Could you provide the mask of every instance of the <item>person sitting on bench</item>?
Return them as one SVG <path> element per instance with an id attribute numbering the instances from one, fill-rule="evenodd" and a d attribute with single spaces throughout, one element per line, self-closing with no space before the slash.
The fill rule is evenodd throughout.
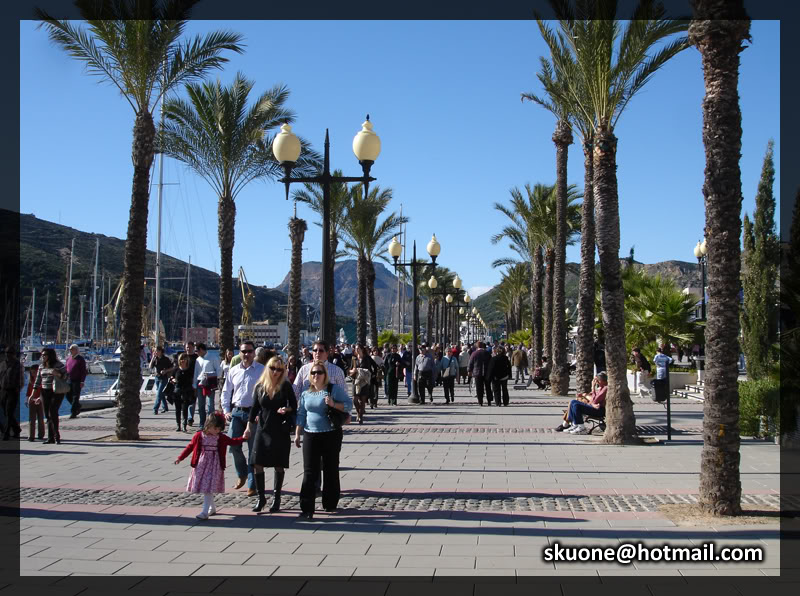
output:
<path id="1" fill-rule="evenodd" d="M 543 355 L 542 360 L 542 366 L 534 368 L 534 373 L 529 378 L 528 385 L 529 387 L 531 381 L 535 383 L 538 389 L 545 389 L 549 384 L 550 368 L 547 357 Z"/>
<path id="2" fill-rule="evenodd" d="M 603 417 L 605 410 L 605 401 L 608 388 L 607 374 L 601 371 L 594 379 L 592 385 L 592 390 L 589 394 L 583 393 L 578 394 L 577 399 L 570 401 L 569 408 L 564 415 L 564 422 L 554 430 L 558 431 L 569 432 L 572 434 L 589 434 L 583 423 L 583 418 L 585 414 L 591 417 Z"/>

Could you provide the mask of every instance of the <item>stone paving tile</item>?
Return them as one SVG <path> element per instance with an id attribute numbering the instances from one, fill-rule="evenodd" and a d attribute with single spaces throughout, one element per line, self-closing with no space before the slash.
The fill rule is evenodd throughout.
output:
<path id="1" fill-rule="evenodd" d="M 290 552 L 298 554 L 318 554 L 355 555 L 366 555 L 371 545 L 364 543 L 348 543 L 332 545 L 322 543 L 300 544 L 298 549 Z M 393 554 L 391 553 L 378 553 L 372 552 L 371 555 L 380 554 Z M 259 548 L 259 550 L 253 552 L 265 552 Z M 282 544 L 290 544 L 288 543 L 279 543 Z M 396 550 L 396 545 L 393 550 Z"/>
<path id="2" fill-rule="evenodd" d="M 515 548 L 513 544 L 483 544 L 479 543 L 478 545 L 442 545 L 441 556 L 445 557 L 452 556 L 471 556 L 475 557 L 486 556 L 514 556 L 515 552 Z"/>
<path id="3" fill-rule="evenodd" d="M 335 577 L 351 577 L 356 570 L 354 566 L 342 567 L 318 567 L 306 566 L 280 565 L 274 572 L 271 577 L 285 577 L 312 576 Z"/>
<path id="4" fill-rule="evenodd" d="M 346 567 L 356 561 L 361 566 L 388 567 L 396 567 L 400 558 L 400 555 L 366 555 L 355 557 L 351 555 L 341 554 L 327 554 L 321 564 L 324 567 Z"/>
<path id="5" fill-rule="evenodd" d="M 203 552 L 219 553 L 226 549 L 231 543 L 230 541 L 202 541 L 170 540 L 159 546 L 156 550 L 161 551 Z"/>
<path id="6" fill-rule="evenodd" d="M 278 567 L 271 567 L 267 566 L 259 568 L 255 568 L 238 565 L 210 564 L 204 564 L 192 574 L 192 577 L 203 576 L 223 577 L 238 576 L 271 576 Z M 215 589 L 214 594 L 239 594 L 244 593 L 239 591 L 229 592 L 221 588 Z M 274 594 L 271 591 L 265 592 L 263 587 L 258 590 L 253 590 L 252 594 L 259 594 L 263 593 Z"/>
<path id="7" fill-rule="evenodd" d="M 118 549 L 103 557 L 103 561 L 119 561 L 138 562 L 143 563 L 147 562 L 164 563 L 169 563 L 183 554 L 178 552 L 165 551 Z"/>
<path id="8" fill-rule="evenodd" d="M 48 558 L 33 556 L 20 559 L 19 566 L 20 574 L 29 574 L 32 572 L 39 571 L 60 560 L 57 558 Z"/>
<path id="9" fill-rule="evenodd" d="M 132 562 L 115 574 L 116 575 L 145 576 L 188 576 L 193 574 L 201 565 L 200 563 L 186 563 L 182 564 L 170 563 L 144 562 Z"/>
<path id="10" fill-rule="evenodd" d="M 268 543 L 257 541 L 239 541 L 233 543 L 222 552 L 257 553 L 269 554 L 267 553 L 290 554 L 296 552 L 301 545 L 301 542 L 293 543 Z"/>
<path id="11" fill-rule="evenodd" d="M 111 575 L 129 565 L 129 562 L 115 561 L 100 561 L 62 558 L 46 568 L 50 571 L 63 571 L 67 573 L 81 572 Z"/>
<path id="12" fill-rule="evenodd" d="M 64 537 L 38 536 L 33 540 L 25 543 L 29 546 L 39 546 L 40 544 L 44 544 L 49 547 L 78 548 L 86 548 L 98 542 L 102 538 L 88 538 Z"/>
<path id="13" fill-rule="evenodd" d="M 257 553 L 247 560 L 246 565 L 271 565 L 284 566 L 288 565 L 293 566 L 307 566 L 311 568 L 319 566 L 325 557 L 325 555 L 304 555 L 271 553 L 267 554 L 261 553 Z"/>
<path id="14" fill-rule="evenodd" d="M 397 567 L 421 567 L 432 566 L 437 569 L 445 568 L 476 569 L 475 562 L 476 558 L 472 556 L 421 556 L 407 555 L 400 557 Z"/>
<path id="15" fill-rule="evenodd" d="M 365 566 L 363 567 L 357 567 L 352 575 L 353 580 L 366 577 L 373 578 L 377 577 L 386 579 L 391 581 L 395 578 L 401 578 L 406 581 L 413 580 L 423 582 L 429 582 L 433 576 L 435 571 L 434 567 L 427 567 L 416 568 L 412 567 L 402 568 L 381 568 Z"/>
<path id="16" fill-rule="evenodd" d="M 97 548 L 69 548 L 63 547 L 51 547 L 37 554 L 38 556 L 61 559 L 76 559 L 88 561 L 95 561 L 100 559 L 113 552 L 113 550 Z"/>
<path id="17" fill-rule="evenodd" d="M 201 552 L 190 552 L 182 552 L 179 556 L 171 560 L 170 563 L 198 563 L 205 564 L 236 565 L 242 565 L 252 557 L 254 553 L 221 552 L 217 553 Z"/>
<path id="18" fill-rule="evenodd" d="M 138 550 L 145 551 L 154 550 L 168 541 L 164 540 L 154 540 L 144 539 L 129 540 L 105 538 L 87 547 L 91 549 L 95 548 L 133 550 Z"/>

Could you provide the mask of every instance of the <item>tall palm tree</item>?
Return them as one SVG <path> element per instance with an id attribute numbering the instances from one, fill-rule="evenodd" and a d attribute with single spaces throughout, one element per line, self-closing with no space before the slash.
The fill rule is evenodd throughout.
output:
<path id="1" fill-rule="evenodd" d="M 689 45 L 686 37 L 673 37 L 687 29 L 688 21 L 667 18 L 663 5 L 652 0 L 640 0 L 631 18 L 624 26 L 616 17 L 616 0 L 578 0 L 582 18 L 576 20 L 564 11 L 557 13 L 561 29 L 554 33 L 541 19 L 537 19 L 541 33 L 549 48 L 554 68 L 561 73 L 575 106 L 593 126 L 594 140 L 593 155 L 596 238 L 603 280 L 602 299 L 607 372 L 609 376 L 605 442 L 615 444 L 637 442 L 633 406 L 627 384 L 627 354 L 625 349 L 624 298 L 620 276 L 619 249 L 620 239 L 616 157 L 617 141 L 614 130 L 619 118 L 630 101 L 666 62 Z"/>
<path id="2" fill-rule="evenodd" d="M 235 236 L 236 196 L 247 184 L 258 178 L 276 179 L 283 175 L 280 166 L 272 154 L 272 132 L 283 123 L 293 121 L 295 115 L 284 107 L 289 95 L 288 88 L 278 85 L 265 92 L 248 108 L 247 103 L 254 83 L 238 72 L 231 86 L 223 87 L 220 81 L 188 84 L 186 90 L 189 101 L 177 98 L 166 101 L 164 110 L 167 121 L 160 139 L 165 154 L 186 164 L 210 185 L 218 198 L 218 237 L 220 249 L 220 294 L 218 306 L 221 350 L 233 349 L 232 289 L 233 285 L 232 262 Z M 319 158 L 304 141 L 303 148 L 298 164 L 305 174 L 311 174 L 318 168 Z"/>
<path id="3" fill-rule="evenodd" d="M 350 200 L 350 189 L 346 183 L 340 182 L 333 182 L 330 188 L 330 253 L 332 257 L 329 262 L 330 279 L 334 279 L 334 271 L 336 259 L 344 255 L 344 251 L 339 251 L 339 243 L 342 227 L 345 221 Z M 320 185 L 305 183 L 301 189 L 293 191 L 292 198 L 297 201 L 307 204 L 321 219 L 314 224 L 322 228 L 323 208 L 323 192 Z M 335 287 L 330 289 L 326 294 L 327 325 L 330 330 L 336 330 Z M 344 173 L 340 170 L 334 170 L 333 177 L 343 177 Z M 327 341 L 329 338 L 321 338 Z"/>
<path id="4" fill-rule="evenodd" d="M 287 350 L 289 355 L 299 355 L 300 348 L 299 344 L 301 311 L 302 252 L 302 246 L 307 226 L 306 221 L 295 216 L 289 220 L 289 234 L 291 242 L 291 252 L 290 289 L 287 308 L 288 330 L 288 346 Z"/>
<path id="5" fill-rule="evenodd" d="M 521 263 L 527 263 L 530 269 L 531 286 L 532 334 L 532 345 L 537 361 L 534 365 L 540 364 L 544 344 L 542 330 L 543 245 L 545 241 L 541 233 L 541 223 L 537 216 L 541 209 L 540 205 L 552 191 L 551 187 L 540 184 L 532 186 L 525 184 L 525 194 L 517 187 L 510 189 L 511 199 L 510 206 L 494 203 L 494 208 L 508 217 L 510 221 L 502 230 L 491 238 L 491 243 L 496 244 L 505 239 L 510 240 L 509 248 L 519 256 L 496 259 L 492 264 L 494 268 Z"/>
<path id="6" fill-rule="evenodd" d="M 555 115 L 560 121 L 567 119 L 580 135 L 584 156 L 584 182 L 583 203 L 581 209 L 581 254 L 577 311 L 576 364 L 576 387 L 578 392 L 589 392 L 594 374 L 593 344 L 595 309 L 595 234 L 592 155 L 593 141 L 592 124 L 573 102 L 561 71 L 555 70 L 548 58 L 540 57 L 542 67 L 537 76 L 548 96 L 540 97 L 532 93 L 522 93 L 522 99 L 537 103 Z"/>
<path id="7" fill-rule="evenodd" d="M 392 213 L 379 222 L 380 217 L 393 197 L 392 188 L 382 189 L 378 186 L 372 188 L 366 198 L 363 194 L 363 185 L 356 185 L 351 188 L 349 205 L 342 229 L 345 240 L 345 249 L 357 258 L 358 295 L 357 300 L 357 341 L 363 345 L 366 341 L 367 320 L 372 329 L 370 335 L 373 345 L 377 345 L 377 322 L 374 298 L 374 274 L 373 259 L 378 258 L 388 261 L 383 253 L 389 240 L 396 229 L 408 219 Z"/>
<path id="8" fill-rule="evenodd" d="M 567 169 L 568 147 L 573 141 L 572 128 L 570 123 L 572 104 L 567 100 L 568 94 L 564 92 L 566 82 L 553 76 L 553 71 L 546 59 L 542 58 L 542 70 L 537 76 L 543 84 L 546 97 L 540 98 L 533 94 L 522 94 L 523 99 L 528 98 L 542 106 L 556 116 L 556 126 L 552 138 L 556 148 L 556 232 L 554 243 L 553 293 L 552 306 L 556 313 L 563 313 L 565 308 L 566 246 L 567 227 L 566 216 L 567 194 Z M 555 316 L 552 323 L 551 384 L 551 390 L 554 395 L 567 395 L 569 388 L 569 364 L 567 360 L 567 333 L 564 316 Z"/>
<path id="9" fill-rule="evenodd" d="M 87 24 L 85 28 L 72 21 L 57 20 L 39 8 L 34 11 L 52 42 L 85 65 L 88 72 L 114 85 L 133 109 L 135 116 L 132 147 L 133 175 L 131 204 L 124 253 L 123 282 L 126 290 L 123 296 L 121 319 L 121 358 L 116 433 L 117 439 L 138 440 L 141 377 L 140 360 L 140 339 L 144 286 L 150 171 L 154 156 L 156 131 L 153 119 L 153 111 L 161 97 L 182 83 L 202 77 L 212 69 L 219 68 L 228 60 L 221 55 L 224 50 L 242 53 L 241 36 L 235 33 L 218 31 L 183 42 L 180 39 L 196 0 L 168 0 L 162 3 L 151 0 L 131 0 L 114 3 L 75 2 Z"/>
<path id="10" fill-rule="evenodd" d="M 558 225 L 557 214 L 557 203 L 558 199 L 555 187 L 549 186 L 542 200 L 534 203 L 535 208 L 534 212 L 535 232 L 539 238 L 544 248 L 544 261 L 546 268 L 544 276 L 543 351 L 551 360 L 553 353 L 552 342 L 553 338 L 554 316 L 562 318 L 563 308 L 560 313 L 554 308 L 553 299 L 554 275 L 555 269 L 556 237 Z M 581 208 L 575 201 L 582 196 L 573 184 L 567 188 L 567 206 L 566 211 L 567 237 L 566 241 L 568 245 L 573 245 L 580 229 Z"/>
<path id="11" fill-rule="evenodd" d="M 728 1 L 694 0 L 694 17 L 689 28 L 690 41 L 701 53 L 706 93 L 703 102 L 703 139 L 706 157 L 705 180 L 703 187 L 706 213 L 705 235 L 707 239 L 709 270 L 708 278 L 709 298 L 706 329 L 706 345 L 708 364 L 705 374 L 704 429 L 704 447 L 701 455 L 700 508 L 717 515 L 735 515 L 741 512 L 739 409 L 736 363 L 738 355 L 738 334 L 741 216 L 741 174 L 739 165 L 742 133 L 738 89 L 739 55 L 749 37 L 750 22 L 741 0 Z"/>

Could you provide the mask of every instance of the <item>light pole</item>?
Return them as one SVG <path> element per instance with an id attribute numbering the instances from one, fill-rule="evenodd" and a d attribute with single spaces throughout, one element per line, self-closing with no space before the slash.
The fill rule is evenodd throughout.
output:
<path id="1" fill-rule="evenodd" d="M 704 324 L 706 319 L 706 302 L 705 298 L 706 286 L 707 250 L 706 240 L 704 239 L 702 243 L 699 240 L 694 249 L 694 254 L 698 261 L 698 265 L 701 271 L 701 318 Z M 700 350 L 698 360 L 698 381 L 704 381 L 704 363 L 705 359 L 704 346 L 704 340 L 705 328 L 703 328 L 703 340 L 700 344 Z"/>
<path id="2" fill-rule="evenodd" d="M 441 247 L 434 234 L 426 247 L 427 251 L 431 258 L 431 262 L 417 261 L 416 254 L 416 241 L 413 245 L 412 260 L 406 262 L 398 260 L 403 251 L 403 246 L 398 242 L 395 236 L 389 244 L 388 251 L 394 262 L 395 269 L 409 267 L 412 273 L 412 285 L 413 289 L 412 302 L 412 368 L 417 356 L 417 339 L 419 331 L 418 293 L 417 268 L 430 266 L 433 274 L 436 266 L 436 258 L 440 253 Z M 415 404 L 419 403 L 416 380 L 412 374 L 412 392 L 408 399 L 408 403 Z"/>
<path id="3" fill-rule="evenodd" d="M 434 290 L 438 287 L 438 281 L 432 276 L 430 280 L 427 282 L 430 289 L 430 293 L 432 297 L 440 296 L 444 298 L 445 304 L 442 305 L 441 312 L 441 321 L 439 325 L 437 325 L 436 332 L 438 339 L 434 338 L 434 340 L 446 345 L 447 340 L 447 305 L 453 302 L 453 297 L 448 291 L 446 287 L 441 288 L 438 292 Z M 432 286 L 431 282 L 435 282 Z"/>
<path id="4" fill-rule="evenodd" d="M 322 279 L 320 325 L 319 335 L 325 342 L 334 343 L 335 321 L 329 321 L 328 294 L 333 292 L 332 259 L 330 248 L 330 219 L 331 183 L 362 183 L 364 187 L 364 196 L 367 197 L 369 182 L 377 179 L 369 176 L 370 170 L 381 150 L 380 138 L 372 131 L 372 125 L 367 114 L 366 121 L 362 124 L 362 128 L 353 139 L 353 151 L 363 169 L 363 177 L 348 177 L 332 176 L 330 172 L 330 146 L 328 129 L 325 136 L 323 170 L 318 176 L 291 178 L 291 172 L 300 156 L 301 148 L 300 140 L 291 132 L 291 128 L 287 122 L 281 126 L 281 131 L 275 138 L 272 145 L 273 155 L 285 170 L 285 177 L 278 181 L 285 183 L 287 201 L 289 196 L 289 187 L 292 182 L 320 184 L 323 190 L 323 218 Z"/>

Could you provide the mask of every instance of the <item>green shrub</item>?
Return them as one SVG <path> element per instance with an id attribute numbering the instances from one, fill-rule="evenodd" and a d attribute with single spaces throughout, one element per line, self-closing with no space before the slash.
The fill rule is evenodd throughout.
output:
<path id="1" fill-rule="evenodd" d="M 781 433 L 780 398 L 780 391 L 779 386 L 774 380 L 768 379 L 750 380 L 739 383 L 740 436 L 758 436 L 762 435 L 761 422 L 761 416 L 771 417 L 777 433 Z"/>

